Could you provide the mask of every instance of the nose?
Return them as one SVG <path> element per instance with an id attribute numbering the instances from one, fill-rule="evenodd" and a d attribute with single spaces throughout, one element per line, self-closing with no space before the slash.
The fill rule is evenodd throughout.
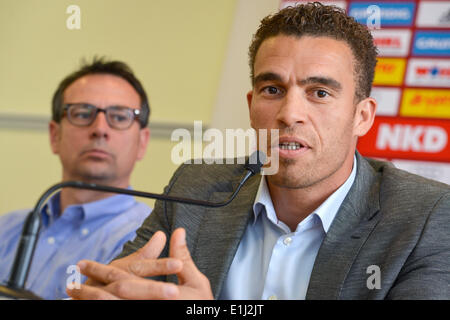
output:
<path id="1" fill-rule="evenodd" d="M 96 117 L 93 123 L 89 126 L 90 132 L 90 136 L 95 139 L 104 138 L 106 139 L 109 138 L 110 132 L 110 128 L 108 122 L 107 124 L 106 115 L 104 112 L 98 112 Z"/>
<path id="2" fill-rule="evenodd" d="M 277 121 L 281 124 L 281 128 L 286 127 L 291 127 L 297 124 L 302 124 L 306 122 L 307 116 L 307 102 L 299 90 L 290 89 L 285 95 L 280 105 L 277 115 Z"/>

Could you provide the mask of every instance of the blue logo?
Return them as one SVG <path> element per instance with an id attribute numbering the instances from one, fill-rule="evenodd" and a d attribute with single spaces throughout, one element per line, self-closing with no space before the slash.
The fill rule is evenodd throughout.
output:
<path id="1" fill-rule="evenodd" d="M 415 6 L 415 2 L 407 2 L 381 3 L 377 2 L 371 3 L 365 2 L 357 3 L 353 2 L 350 6 L 349 11 L 349 15 L 355 18 L 356 21 L 362 24 L 367 25 L 371 17 L 371 9 L 368 10 L 369 6 L 375 6 L 379 7 L 381 16 L 380 18 L 381 28 L 388 26 L 412 26 L 413 22 L 413 15 Z"/>
<path id="2" fill-rule="evenodd" d="M 413 55 L 434 56 L 450 56 L 450 32 L 446 32 L 444 31 L 440 32 L 436 31 L 417 31 L 414 38 Z"/>

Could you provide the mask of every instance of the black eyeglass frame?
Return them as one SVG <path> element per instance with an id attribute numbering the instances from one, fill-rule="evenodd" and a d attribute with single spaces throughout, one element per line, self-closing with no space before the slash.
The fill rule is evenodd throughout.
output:
<path id="1" fill-rule="evenodd" d="M 91 104 L 87 103 L 69 103 L 63 105 L 63 111 L 61 119 L 65 116 L 67 116 L 68 121 L 72 124 L 76 126 L 84 127 L 90 126 L 95 120 L 99 112 L 103 112 L 105 114 L 105 118 L 109 126 L 114 129 L 119 130 L 126 130 L 130 128 L 133 123 L 136 119 L 141 126 L 141 110 L 123 106 L 115 105 L 109 106 L 103 109 Z M 109 117 L 107 115 L 108 110 L 111 110 L 111 108 L 117 108 L 117 107 L 125 109 L 132 111 L 133 117 L 128 126 L 123 128 L 118 128 L 110 123 Z M 94 115 L 91 121 L 84 125 L 73 123 L 68 111 L 70 107 L 75 105 L 81 105 L 89 107 L 94 110 Z"/>

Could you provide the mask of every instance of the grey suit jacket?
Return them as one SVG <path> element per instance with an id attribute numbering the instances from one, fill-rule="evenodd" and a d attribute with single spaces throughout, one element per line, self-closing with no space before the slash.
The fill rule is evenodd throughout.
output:
<path id="1" fill-rule="evenodd" d="M 450 186 L 423 178 L 395 168 L 388 163 L 365 159 L 357 153 L 358 168 L 355 181 L 332 223 L 320 248 L 314 264 L 306 297 L 308 299 L 450 299 Z M 186 229 L 188 247 L 199 270 L 209 278 L 215 298 L 219 296 L 224 281 L 248 222 L 253 213 L 253 205 L 261 176 L 253 176 L 243 187 L 234 201 L 222 208 L 208 208 L 169 202 L 156 201 L 154 210 L 138 231 L 135 240 L 126 244 L 119 258 L 128 255 L 144 245 L 157 230 L 162 230 L 169 236 L 174 229 L 181 227 Z M 171 195 L 219 202 L 227 198 L 232 193 L 244 172 L 243 165 L 198 165 L 182 165 L 175 173 L 165 191 Z M 166 281 L 176 282 L 176 277 L 168 275 Z M 168 256 L 167 245 L 161 256 Z"/>

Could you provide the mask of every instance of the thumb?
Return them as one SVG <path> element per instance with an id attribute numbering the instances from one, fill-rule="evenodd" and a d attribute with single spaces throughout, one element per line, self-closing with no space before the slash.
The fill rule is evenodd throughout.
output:
<path id="1" fill-rule="evenodd" d="M 178 228 L 173 232 L 170 243 L 170 250 L 169 257 L 176 258 L 182 260 L 183 264 L 183 268 L 181 272 L 177 274 L 180 284 L 184 284 L 191 281 L 195 281 L 201 274 L 195 265 L 194 261 L 193 261 L 188 248 L 186 244 L 186 233 L 184 228 Z"/>

